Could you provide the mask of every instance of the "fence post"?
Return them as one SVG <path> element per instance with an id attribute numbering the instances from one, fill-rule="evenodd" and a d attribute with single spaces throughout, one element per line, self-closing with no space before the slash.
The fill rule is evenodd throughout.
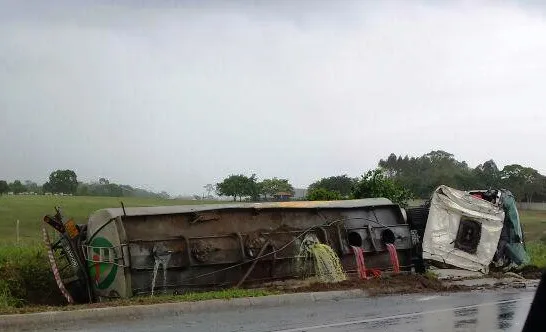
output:
<path id="1" fill-rule="evenodd" d="M 17 245 L 19 245 L 20 235 L 20 220 L 17 220 L 16 225 L 16 235 Z"/>

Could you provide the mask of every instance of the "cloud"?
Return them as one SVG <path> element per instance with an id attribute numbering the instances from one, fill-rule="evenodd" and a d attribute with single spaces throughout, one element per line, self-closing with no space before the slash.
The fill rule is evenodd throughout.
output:
<path id="1" fill-rule="evenodd" d="M 17 3 L 6 6 L 0 29 L 0 148 L 2 177 L 44 180 L 52 169 L 72 168 L 85 180 L 106 176 L 113 181 L 178 193 L 201 192 L 202 186 L 232 173 L 287 177 L 297 186 L 306 185 L 319 177 L 345 173 L 358 176 L 390 153 L 420 155 L 437 148 L 449 151 L 473 165 L 492 158 L 500 164 L 519 162 L 546 172 L 546 157 L 526 146 L 545 140 L 542 89 L 546 82 L 546 39 L 546 25 L 542 12 L 526 4 L 458 2 L 439 5 L 429 2 L 401 2 L 383 3 L 344 2 L 333 7 L 318 1 L 294 5 L 242 2 L 231 4 L 188 2 L 183 7 L 172 2 L 91 6 L 84 3 L 27 10 Z"/>

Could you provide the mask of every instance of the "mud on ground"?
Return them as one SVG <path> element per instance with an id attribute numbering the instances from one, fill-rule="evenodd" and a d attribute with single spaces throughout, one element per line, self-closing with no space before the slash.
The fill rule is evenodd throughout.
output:
<path id="1" fill-rule="evenodd" d="M 495 270 L 490 271 L 489 276 L 494 278 L 501 279 L 507 277 L 508 274 L 517 275 L 524 279 L 541 279 L 542 274 L 546 272 L 546 268 L 540 268 L 536 266 L 532 265 L 528 265 L 518 270 L 511 272 L 507 273 L 499 270 L 495 271 Z"/>
<path id="2" fill-rule="evenodd" d="M 421 275 L 400 274 L 398 275 L 384 276 L 367 280 L 351 279 L 337 283 L 322 283 L 311 280 L 294 280 L 269 284 L 265 288 L 274 291 L 279 291 L 284 293 L 295 292 L 314 292 L 340 290 L 360 289 L 365 290 L 372 296 L 395 294 L 426 293 L 439 292 L 454 292 L 472 289 L 470 287 L 446 284 L 435 278 L 431 278 Z"/>
<path id="3" fill-rule="evenodd" d="M 529 265 L 522 268 L 522 270 L 518 272 L 526 279 L 540 279 L 543 273 L 546 273 L 546 269 L 544 268 L 537 268 L 539 267 Z"/>

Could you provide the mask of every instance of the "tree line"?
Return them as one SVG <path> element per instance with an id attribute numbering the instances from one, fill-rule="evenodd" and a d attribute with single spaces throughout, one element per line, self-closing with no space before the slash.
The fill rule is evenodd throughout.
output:
<path id="1" fill-rule="evenodd" d="M 79 196 L 96 196 L 119 197 L 139 197 L 162 198 L 170 198 L 166 192 L 157 193 L 127 185 L 111 183 L 107 178 L 99 178 L 98 182 L 85 183 L 78 181 L 76 173 L 72 170 L 56 170 L 50 174 L 48 181 L 41 185 L 29 180 L 23 182 L 16 180 L 10 183 L 4 180 L 0 180 L 0 195 L 8 193 L 19 194 L 23 193 L 46 194 L 63 194 Z"/>
<path id="2" fill-rule="evenodd" d="M 347 175 L 335 176 L 324 178 L 310 185 L 307 195 L 304 199 L 313 200 L 330 200 L 353 199 L 375 197 L 386 197 L 399 204 L 405 205 L 412 196 L 410 192 L 391 179 L 386 176 L 382 170 L 377 169 L 368 172 L 359 178 L 349 178 Z M 276 178 L 265 179 L 259 182 L 256 175 L 246 176 L 242 174 L 229 176 L 215 186 L 217 194 L 221 196 L 231 196 L 234 201 L 246 199 L 252 201 L 283 200 L 287 199 L 294 194 L 294 189 L 287 179 Z"/>
<path id="3" fill-rule="evenodd" d="M 507 165 L 500 169 L 493 160 L 488 160 L 473 168 L 464 161 L 457 160 L 454 155 L 441 150 L 430 152 L 419 157 L 399 156 L 391 154 L 386 158 L 379 161 L 376 169 L 367 172 L 359 177 L 350 177 L 346 175 L 336 175 L 320 179 L 309 185 L 306 200 L 327 200 L 350 199 L 374 197 L 386 197 L 399 204 L 404 205 L 409 199 L 416 198 L 427 199 L 440 184 L 463 190 L 482 189 L 508 189 L 513 193 L 518 201 L 537 202 L 542 202 L 546 200 L 546 177 L 533 168 L 516 164 Z M 231 175 L 216 185 L 217 194 L 223 196 L 230 196 L 234 199 L 265 200 L 276 192 L 281 191 L 293 192 L 293 188 L 287 180 L 275 178 L 258 181 L 255 174 L 248 177 L 244 175 Z"/>
<path id="4" fill-rule="evenodd" d="M 407 205 L 407 201 L 415 197 L 409 190 L 393 179 L 389 177 L 380 167 L 367 172 L 359 178 L 351 178 L 346 175 L 333 176 L 321 179 L 313 183 L 309 187 L 307 197 L 308 200 L 331 200 L 350 199 L 373 198 L 382 197 L 390 199 L 393 202 L 403 206 Z"/>
<path id="5" fill-rule="evenodd" d="M 429 198 L 435 188 L 442 184 L 462 190 L 477 189 L 503 188 L 511 191 L 518 201 L 541 202 L 546 201 L 546 177 L 533 168 L 516 164 L 507 165 L 500 169 L 493 160 L 488 160 L 473 168 L 464 161 L 460 161 L 448 152 L 438 150 L 416 157 L 391 155 L 379 161 L 376 169 L 368 171 L 359 177 L 350 177 L 346 175 L 335 175 L 317 180 L 308 187 L 306 199 L 313 200 L 330 200 L 375 197 L 385 197 L 402 205 L 412 198 Z M 16 180 L 10 183 L 0 179 L 0 195 L 10 192 L 16 194 L 31 192 L 39 194 L 48 193 L 60 193 L 85 196 L 103 196 L 122 197 L 126 196 L 168 198 L 167 192 L 156 193 L 126 185 L 112 183 L 101 177 L 98 182 L 86 183 L 78 182 L 76 173 L 71 170 L 56 170 L 50 174 L 48 181 L 42 185 L 29 181 Z M 286 199 L 294 194 L 295 189 L 287 179 L 274 177 L 259 180 L 256 174 L 249 175 L 235 174 L 227 177 L 221 182 L 204 186 L 210 199 L 213 191 L 222 196 L 227 196 L 239 201 L 246 200 L 259 201 L 275 199 Z"/>
<path id="6" fill-rule="evenodd" d="M 230 175 L 221 182 L 216 184 L 215 188 L 218 195 L 223 196 L 231 196 L 235 202 L 238 197 L 240 202 L 244 197 L 254 201 L 271 199 L 276 195 L 282 195 L 289 196 L 294 195 L 294 189 L 287 179 L 275 178 L 264 179 L 259 182 L 255 173 L 250 176 L 246 176 L 242 174 Z M 204 187 L 210 192 L 210 190 L 215 187 L 210 184 Z"/>
<path id="7" fill-rule="evenodd" d="M 392 154 L 388 157 L 379 161 L 378 166 L 386 172 L 387 176 L 406 188 L 418 198 L 428 198 L 434 189 L 441 184 L 464 190 L 477 189 L 503 188 L 511 191 L 518 201 L 537 202 L 543 202 L 546 198 L 546 178 L 533 168 L 516 164 L 506 165 L 500 170 L 494 160 L 488 160 L 472 168 L 464 161 L 459 161 L 450 153 L 438 150 L 423 155 L 419 157 L 399 156 Z"/>

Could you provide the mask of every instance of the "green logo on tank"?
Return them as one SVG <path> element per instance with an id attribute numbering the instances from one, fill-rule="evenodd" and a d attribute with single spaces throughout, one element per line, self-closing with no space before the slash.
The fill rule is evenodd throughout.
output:
<path id="1" fill-rule="evenodd" d="M 91 241 L 90 246 L 92 249 L 92 255 L 88 258 L 93 261 L 88 262 L 88 268 L 91 279 L 95 282 L 95 286 L 99 289 L 105 289 L 111 286 L 117 275 L 118 265 L 108 262 L 111 258 L 113 261 L 116 257 L 109 257 L 112 251 L 108 249 L 104 249 L 100 250 L 99 248 L 113 248 L 113 245 L 106 239 L 102 237 L 96 237 Z"/>

